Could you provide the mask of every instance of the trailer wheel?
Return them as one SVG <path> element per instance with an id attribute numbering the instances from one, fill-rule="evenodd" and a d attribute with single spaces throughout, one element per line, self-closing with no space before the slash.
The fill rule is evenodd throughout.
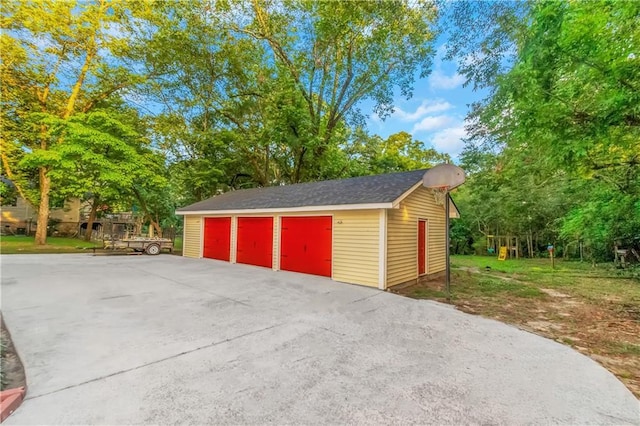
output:
<path id="1" fill-rule="evenodd" d="M 150 255 L 156 255 L 160 254 L 160 246 L 156 244 L 151 244 L 146 247 L 146 253 Z"/>

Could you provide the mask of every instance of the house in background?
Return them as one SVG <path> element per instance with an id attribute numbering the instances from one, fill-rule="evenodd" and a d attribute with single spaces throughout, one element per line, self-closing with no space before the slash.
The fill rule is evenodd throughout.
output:
<path id="1" fill-rule="evenodd" d="M 49 235 L 70 236 L 84 235 L 87 228 L 90 209 L 90 205 L 88 201 L 83 202 L 77 198 L 64 201 L 64 207 L 51 209 L 49 215 L 49 223 L 51 228 L 48 233 Z M 0 205 L 0 234 L 5 235 L 31 235 L 35 233 L 37 222 L 37 211 L 21 197 L 18 196 L 8 202 L 3 199 L 4 204 Z M 126 235 L 137 235 L 140 231 L 141 225 L 137 217 L 131 212 L 112 214 L 105 214 L 95 220 L 92 227 L 92 239 L 100 239 L 106 234 L 113 234 L 119 237 Z"/>
<path id="2" fill-rule="evenodd" d="M 445 208 L 433 191 L 422 186 L 422 180 L 425 170 L 414 171 L 327 181 L 232 191 L 179 209 L 176 213 L 185 216 L 183 254 L 188 257 L 207 258 L 330 277 L 337 281 L 375 287 L 381 289 L 439 275 L 445 270 Z M 456 206 L 451 202 L 451 217 L 460 217 Z"/>
<path id="3" fill-rule="evenodd" d="M 8 235 L 16 234 L 21 235 L 28 235 L 34 233 L 37 225 L 37 210 L 32 207 L 26 200 L 18 196 L 8 204 L 4 204 L 0 205 L 0 229 L 3 235 Z M 56 231 L 61 235 L 72 235 L 78 232 L 78 228 L 84 206 L 80 199 L 75 198 L 64 202 L 64 207 L 60 208 L 51 208 L 49 216 L 50 222 L 54 223 Z"/>

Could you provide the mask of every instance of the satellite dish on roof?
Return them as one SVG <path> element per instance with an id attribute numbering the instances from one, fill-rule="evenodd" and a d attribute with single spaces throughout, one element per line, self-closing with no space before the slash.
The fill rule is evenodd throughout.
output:
<path id="1" fill-rule="evenodd" d="M 465 182 L 466 177 L 463 169 L 452 164 L 440 164 L 426 171 L 423 178 L 423 185 L 428 188 L 435 189 L 451 190 L 461 185 Z"/>

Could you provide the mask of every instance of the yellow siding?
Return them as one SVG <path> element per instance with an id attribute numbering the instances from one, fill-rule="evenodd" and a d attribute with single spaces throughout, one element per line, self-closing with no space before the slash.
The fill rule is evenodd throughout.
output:
<path id="1" fill-rule="evenodd" d="M 279 270 L 280 218 L 284 216 L 333 216 L 333 279 L 342 282 L 378 287 L 379 261 L 379 242 L 380 210 L 363 210 L 361 211 L 330 211 L 283 213 L 270 215 L 262 214 L 242 214 L 232 215 L 231 256 L 231 262 L 235 261 L 235 255 L 237 228 L 237 217 L 251 216 L 274 217 L 273 266 L 274 270 Z M 185 218 L 185 230 L 183 255 L 189 257 L 200 257 L 201 231 L 201 216 L 187 216 Z"/>
<path id="2" fill-rule="evenodd" d="M 333 212 L 333 280 L 364 285 L 378 287 L 379 259 L 379 221 L 380 215 L 379 210 L 364 210 L 360 211 L 339 211 Z"/>
<path id="3" fill-rule="evenodd" d="M 417 230 L 419 218 L 427 220 L 427 255 L 426 266 L 428 275 L 445 270 L 445 223 L 444 206 L 436 205 L 432 191 L 419 186 L 413 193 L 400 203 L 400 209 L 388 209 L 387 246 L 387 286 L 392 286 L 417 278 L 418 274 L 417 263 Z"/>
<path id="4" fill-rule="evenodd" d="M 201 249 L 202 217 L 186 215 L 184 218 L 184 228 L 183 251 L 183 256 L 200 258 Z"/>
<path id="5" fill-rule="evenodd" d="M 230 263 L 236 263 L 237 247 L 237 216 L 232 216 L 231 220 L 231 224 L 230 251 Z"/>
<path id="6" fill-rule="evenodd" d="M 273 270 L 280 270 L 280 252 L 279 248 L 280 240 L 280 216 L 276 214 L 273 217 L 273 243 L 272 262 L 272 266 Z"/>
<path id="7" fill-rule="evenodd" d="M 274 229 L 273 268 L 279 271 L 280 239 L 280 217 L 303 216 L 333 216 L 333 245 L 332 250 L 333 272 L 333 280 L 377 287 L 378 283 L 378 255 L 379 233 L 379 210 L 364 210 L 362 211 L 329 211 L 297 212 L 274 214 Z M 245 216 L 266 216 L 263 214 L 253 215 L 249 214 Z"/>

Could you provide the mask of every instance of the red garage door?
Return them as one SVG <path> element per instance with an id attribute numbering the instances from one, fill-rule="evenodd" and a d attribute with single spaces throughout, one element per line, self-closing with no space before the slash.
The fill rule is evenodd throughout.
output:
<path id="1" fill-rule="evenodd" d="M 314 217 L 283 217 L 281 224 L 280 269 L 291 271 L 331 277 L 332 263 L 332 216 L 316 216 Z"/>
<path id="2" fill-rule="evenodd" d="M 272 267 L 273 243 L 273 218 L 269 217 L 238 217 L 237 247 L 237 255 L 236 262 L 241 263 L 267 267 Z"/>
<path id="3" fill-rule="evenodd" d="M 204 229 L 204 240 L 203 257 L 208 258 L 229 261 L 230 257 L 230 250 L 231 218 L 227 217 L 221 218 L 205 218 Z"/>

